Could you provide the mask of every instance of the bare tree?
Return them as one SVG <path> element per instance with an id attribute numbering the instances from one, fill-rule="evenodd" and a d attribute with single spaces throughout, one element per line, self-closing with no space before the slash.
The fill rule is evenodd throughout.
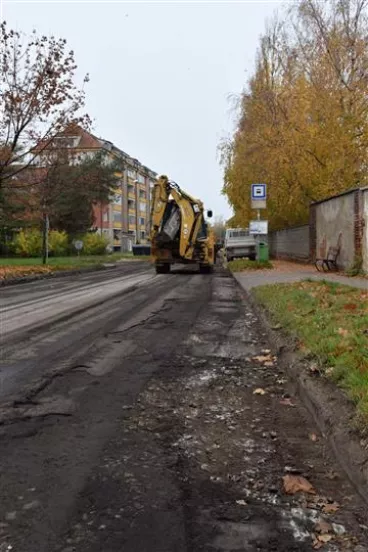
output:
<path id="1" fill-rule="evenodd" d="M 15 177 L 30 166 L 43 148 L 47 147 L 54 136 L 72 122 L 89 124 L 89 118 L 79 114 L 85 103 L 84 83 L 88 82 L 88 75 L 84 78 L 82 88 L 77 87 L 74 81 L 76 67 L 73 51 L 67 51 L 67 40 L 44 36 L 38 37 L 35 30 L 29 38 L 16 31 L 8 29 L 5 21 L 0 26 L 0 190 L 6 186 L 11 187 Z"/>

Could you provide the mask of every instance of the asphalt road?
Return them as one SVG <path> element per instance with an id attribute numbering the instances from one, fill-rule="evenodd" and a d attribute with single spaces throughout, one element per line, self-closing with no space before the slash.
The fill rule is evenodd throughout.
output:
<path id="1" fill-rule="evenodd" d="M 87 552 L 308 551 L 367 550 L 367 516 L 358 496 L 345 480 L 307 414 L 293 393 L 267 342 L 266 335 L 232 276 L 220 268 L 212 275 L 202 275 L 184 270 L 157 276 L 148 265 L 138 262 L 78 277 L 47 280 L 0 290 L 1 351 L 0 375 L 0 552 Z M 315 494 L 284 494 L 283 476 L 303 475 L 314 486 Z"/>

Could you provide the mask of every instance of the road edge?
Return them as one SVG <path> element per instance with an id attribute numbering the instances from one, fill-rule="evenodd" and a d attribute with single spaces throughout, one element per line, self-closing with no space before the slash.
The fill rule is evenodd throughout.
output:
<path id="1" fill-rule="evenodd" d="M 47 273 L 33 274 L 35 275 L 21 277 L 17 278 L 12 278 L 0 280 L 0 288 L 13 285 L 17 285 L 34 282 L 34 281 L 57 278 L 64 277 L 92 272 L 109 269 L 116 268 L 116 264 L 113 265 L 103 266 L 104 265 L 70 270 L 63 270 Z"/>
<path id="2" fill-rule="evenodd" d="M 273 330 L 269 312 L 257 300 L 252 292 L 247 291 L 237 282 L 242 291 L 264 328 L 271 345 L 276 349 L 280 365 L 290 378 L 296 392 L 311 415 L 320 431 L 330 446 L 340 466 L 361 498 L 368 504 L 368 439 L 360 434 L 353 421 L 356 415 L 354 406 L 340 388 L 320 376 L 311 376 L 312 359 L 302 358 L 288 335 L 280 330 Z"/>

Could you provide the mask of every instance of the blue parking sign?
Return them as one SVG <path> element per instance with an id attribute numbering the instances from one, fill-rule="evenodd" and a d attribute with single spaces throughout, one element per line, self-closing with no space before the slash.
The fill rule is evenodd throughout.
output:
<path id="1" fill-rule="evenodd" d="M 252 196 L 252 200 L 265 200 L 266 198 L 266 184 L 252 184 L 252 190 L 251 188 Z"/>

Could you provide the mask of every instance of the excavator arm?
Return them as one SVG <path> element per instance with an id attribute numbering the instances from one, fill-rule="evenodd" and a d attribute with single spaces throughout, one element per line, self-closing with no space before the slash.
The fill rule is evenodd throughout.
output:
<path id="1" fill-rule="evenodd" d="M 195 246 L 202 223 L 203 219 L 203 206 L 202 202 L 194 198 L 182 190 L 176 183 L 171 181 L 165 176 L 160 176 L 155 185 L 153 192 L 151 216 L 151 222 L 152 226 L 151 237 L 152 242 L 158 244 L 163 244 L 175 235 L 175 228 L 180 229 L 179 252 L 181 257 L 188 260 L 192 259 Z M 170 201 L 171 214 L 167 222 L 164 219 Z M 165 230 L 162 226 L 166 223 Z"/>

